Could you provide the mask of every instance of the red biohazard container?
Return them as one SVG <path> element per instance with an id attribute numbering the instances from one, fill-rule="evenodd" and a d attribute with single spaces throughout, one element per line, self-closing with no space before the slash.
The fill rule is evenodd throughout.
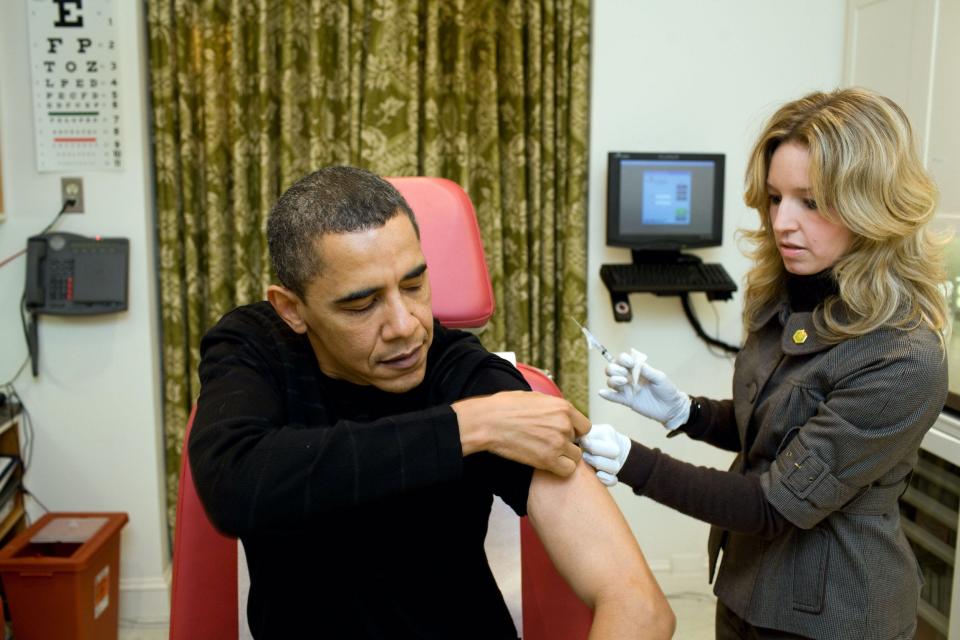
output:
<path id="1" fill-rule="evenodd" d="M 59 638 L 75 640 L 116 640 L 118 636 L 118 598 L 120 530 L 128 520 L 127 513 L 48 513 L 29 528 L 19 534 L 0 550 L 0 573 L 16 640 L 49 640 Z"/>

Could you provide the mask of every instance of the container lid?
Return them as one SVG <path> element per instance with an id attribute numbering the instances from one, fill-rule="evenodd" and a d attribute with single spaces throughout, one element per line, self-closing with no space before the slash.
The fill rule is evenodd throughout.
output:
<path id="1" fill-rule="evenodd" d="M 36 544 L 53 543 L 86 543 L 103 526 L 108 522 L 108 518 L 101 516 L 59 516 L 53 518 L 30 538 L 30 543 Z"/>
<path id="2" fill-rule="evenodd" d="M 129 519 L 126 513 L 71 513 L 48 513 L 26 530 L 19 534 L 0 550 L 0 571 L 74 571 L 84 571 L 100 548 L 114 536 L 118 536 L 120 530 Z M 61 549 L 65 546 L 76 548 L 68 554 L 48 550 Z"/>

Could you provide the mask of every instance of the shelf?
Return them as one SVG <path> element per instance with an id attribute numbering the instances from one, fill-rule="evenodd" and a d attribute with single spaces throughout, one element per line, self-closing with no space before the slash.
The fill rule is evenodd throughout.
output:
<path id="1" fill-rule="evenodd" d="M 6 432 L 11 428 L 18 424 L 18 418 L 11 418 L 4 421 L 0 423 L 0 435 Z"/>
<path id="2" fill-rule="evenodd" d="M 935 630 L 944 635 L 948 635 L 949 625 L 949 620 L 947 616 L 942 613 L 925 601 L 921 599 L 918 606 L 918 615 L 931 625 Z"/>
<path id="3" fill-rule="evenodd" d="M 22 483 L 23 470 L 22 463 L 16 465 L 5 486 L 8 490 L 11 483 L 16 485 L 14 492 L 9 498 L 13 503 L 9 513 L 0 520 L 0 546 L 4 543 L 11 535 L 24 529 L 26 525 L 26 514 L 24 504 L 24 495 L 22 491 Z M 0 411 L 0 454 L 17 458 L 21 457 L 21 450 L 19 436 L 19 416 Z M 10 503 L 5 501 L 2 507 L 11 507 Z"/>
<path id="4" fill-rule="evenodd" d="M 22 502 L 15 506 L 11 512 L 0 524 L 0 539 L 3 539 L 18 523 L 22 521 L 25 511 Z M 12 499 L 21 500 L 21 497 L 11 498 Z"/>
<path id="5" fill-rule="evenodd" d="M 954 548 L 909 519 L 904 518 L 900 521 L 907 538 L 921 548 L 926 550 L 949 566 L 954 567 L 955 552 Z"/>
<path id="6" fill-rule="evenodd" d="M 960 519 L 960 513 L 944 505 L 935 499 L 911 486 L 910 486 L 901 498 L 902 501 L 915 507 L 955 532 L 957 531 L 958 523 L 958 519 Z"/>
<path id="7" fill-rule="evenodd" d="M 915 472 L 922 477 L 934 483 L 955 494 L 960 495 L 960 478 L 951 474 L 946 470 L 935 465 L 922 457 L 920 457 L 916 466 Z"/>

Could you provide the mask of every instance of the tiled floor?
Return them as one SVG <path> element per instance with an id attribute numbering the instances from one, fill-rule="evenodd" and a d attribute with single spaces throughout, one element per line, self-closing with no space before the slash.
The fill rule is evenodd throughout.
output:
<path id="1" fill-rule="evenodd" d="M 711 640 L 714 636 L 714 612 L 715 600 L 702 575 L 690 576 L 657 576 L 670 602 L 677 617 L 677 629 L 674 637 L 678 640 Z M 121 622 L 119 640 L 167 640 L 167 627 L 152 625 L 148 627 L 134 625 L 128 622 Z"/>
<path id="2" fill-rule="evenodd" d="M 165 626 L 139 626 L 126 623 L 121 623 L 118 636 L 118 640 L 167 640 L 168 636 L 168 628 Z"/>

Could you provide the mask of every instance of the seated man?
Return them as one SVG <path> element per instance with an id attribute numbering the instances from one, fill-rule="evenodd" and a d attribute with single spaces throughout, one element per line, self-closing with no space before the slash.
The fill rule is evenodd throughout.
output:
<path id="1" fill-rule="evenodd" d="M 441 327 L 432 317 L 430 288 L 414 216 L 400 194 L 386 181 L 360 168 L 332 167 L 304 177 L 280 197 L 268 220 L 269 251 L 280 284 L 268 287 L 267 300 L 231 311 L 202 340 L 201 388 L 189 449 L 197 491 L 214 525 L 243 541 L 250 572 L 248 623 L 255 638 L 356 638 L 517 639 L 517 633 L 488 565 L 483 546 L 493 493 L 530 520 L 559 570 L 595 613 L 593 638 L 659 638 L 671 635 L 674 618 L 630 531 L 605 489 L 584 466 L 574 439 L 589 429 L 589 421 L 565 400 L 532 392 L 511 364 L 485 351 L 473 335 Z"/>

